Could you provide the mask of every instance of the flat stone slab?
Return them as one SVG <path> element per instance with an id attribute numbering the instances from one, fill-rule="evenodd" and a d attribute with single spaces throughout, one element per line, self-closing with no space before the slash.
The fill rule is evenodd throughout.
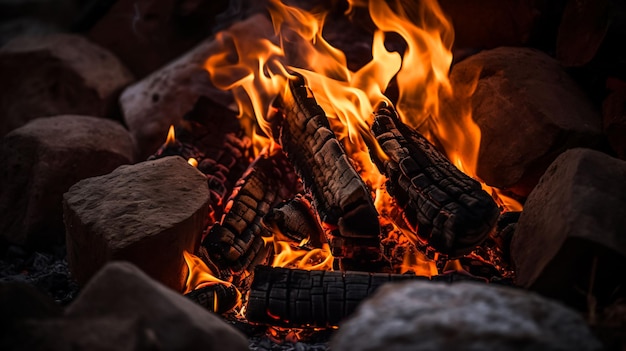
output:
<path id="1" fill-rule="evenodd" d="M 48 35 L 16 37 L 0 49 L 0 76 L 3 80 L 0 91 L 0 137 L 35 118 L 65 114 L 76 114 L 103 117 L 113 116 L 116 108 L 117 97 L 121 89 L 132 82 L 133 77 L 117 58 L 109 52 L 78 35 L 64 34 L 52 34 Z"/>
<path id="2" fill-rule="evenodd" d="M 0 234 L 10 243 L 37 248 L 65 241 L 62 211 L 62 196 L 73 184 L 82 179 L 108 173 L 121 165 L 133 162 L 134 150 L 130 134 L 117 122 L 103 118 L 68 115 L 33 120 L 28 124 L 9 133 L 0 142 L 0 214 Z"/>
<path id="3" fill-rule="evenodd" d="M 369 299 L 361 304 L 354 315 L 343 323 L 331 341 L 331 347 L 333 351 L 366 350 L 537 350 L 601 350 L 601 345 L 592 334 L 581 316 L 560 304 L 527 291 L 477 283 L 453 283 L 419 282 L 390 283 L 383 286 Z"/>
<path id="4" fill-rule="evenodd" d="M 544 294 L 559 299 L 582 309 L 586 309 L 589 303 L 588 294 L 594 298 L 594 302 L 599 307 L 607 305 L 621 296 L 625 296 L 626 277 L 623 273 L 626 268 L 626 162 L 597 151 L 579 148 L 566 151 L 552 163 L 526 201 L 511 242 L 511 258 L 516 270 L 516 283 Z"/>
<path id="5" fill-rule="evenodd" d="M 106 262 L 114 260 L 126 260 L 132 262 L 156 280 L 178 291 L 182 291 L 186 277 L 186 268 L 182 251 L 196 252 L 208 209 L 209 193 L 206 177 L 180 157 L 173 156 L 121 167 L 109 174 L 83 180 L 73 185 L 63 198 L 69 268 L 79 284 L 85 284 Z"/>
<path id="6" fill-rule="evenodd" d="M 600 114 L 577 85 L 554 59 L 535 49 L 502 47 L 496 49 L 483 51 L 460 62 L 453 67 L 450 78 L 455 91 L 469 94 L 469 102 L 474 120 L 480 128 L 482 135 L 476 174 L 489 185 L 508 189 L 521 196 L 527 196 L 550 163 L 564 150 L 574 147 L 596 147 L 602 139 Z"/>

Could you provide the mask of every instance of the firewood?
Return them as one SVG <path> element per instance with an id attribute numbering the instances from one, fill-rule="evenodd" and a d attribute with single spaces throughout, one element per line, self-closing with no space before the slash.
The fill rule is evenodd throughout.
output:
<path id="1" fill-rule="evenodd" d="M 404 211 L 405 220 L 419 236 L 440 253 L 453 256 L 466 254 L 483 241 L 493 229 L 499 215 L 499 209 L 489 194 L 482 190 L 480 183 L 466 175 L 458 169 L 424 137 L 401 122 L 393 107 L 383 104 L 376 112 L 372 130 L 379 145 L 387 156 L 388 160 L 382 160 L 372 153 L 378 167 L 387 177 L 387 189 Z"/>
<path id="2" fill-rule="evenodd" d="M 234 285 L 216 284 L 210 284 L 194 290 L 184 295 L 185 296 L 208 310 L 220 314 L 229 311 L 236 306 L 239 301 L 239 294 Z"/>
<path id="3" fill-rule="evenodd" d="M 208 257 L 204 257 L 217 266 L 223 278 L 233 275 L 239 275 L 245 270 L 251 271 L 255 265 L 264 261 L 268 253 L 262 237 L 268 237 L 272 234 L 270 230 L 262 224 L 262 219 L 274 206 L 283 201 L 294 196 L 301 188 L 299 181 L 281 150 L 277 149 L 270 154 L 266 152 L 261 154 L 249 167 L 236 185 L 226 204 L 226 210 L 220 222 L 212 226 L 202 243 Z"/>
<path id="4" fill-rule="evenodd" d="M 344 272 L 326 271 L 311 271 L 263 266 L 257 266 L 249 295 L 246 315 L 247 321 L 286 327 L 326 327 L 337 326 L 341 320 L 353 313 L 361 301 L 372 294 L 382 285 L 389 282 L 411 280 L 429 280 L 429 278 L 421 276 L 380 273 L 372 273 L 348 271 Z M 433 281 L 452 282 L 469 280 L 474 281 L 481 280 L 467 275 L 449 274 L 433 277 Z"/>
<path id="5" fill-rule="evenodd" d="M 296 197 L 273 208 L 267 213 L 263 219 L 263 224 L 272 229 L 274 235 L 281 235 L 286 239 L 291 241 L 307 249 L 320 248 L 325 241 L 324 232 L 320 225 L 317 217 L 314 212 L 309 201 L 303 196 L 299 194 Z"/>
<path id="6" fill-rule="evenodd" d="M 304 78 L 296 75 L 295 79 L 290 80 L 289 87 L 283 96 L 276 102 L 279 112 L 270 119 L 274 139 L 281 145 L 298 174 L 302 178 L 306 190 L 311 194 L 314 206 L 324 224 L 331 229 L 333 235 L 343 239 L 352 239 L 365 245 L 354 245 L 361 248 L 368 247 L 373 251 L 377 250 L 380 227 L 378 220 L 378 214 L 374 206 L 370 192 L 350 162 L 342 146 L 331 129 L 325 113 L 317 103 L 311 91 L 305 84 Z M 332 253 L 337 256 L 349 256 L 357 252 L 350 252 L 340 247 L 335 246 Z"/>

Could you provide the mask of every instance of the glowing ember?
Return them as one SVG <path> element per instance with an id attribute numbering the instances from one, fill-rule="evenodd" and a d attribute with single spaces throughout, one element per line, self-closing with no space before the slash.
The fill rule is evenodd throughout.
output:
<path id="1" fill-rule="evenodd" d="M 196 168 L 197 168 L 198 164 L 198 162 L 195 158 L 191 157 L 193 158 L 189 158 L 187 162 L 192 166 Z"/>

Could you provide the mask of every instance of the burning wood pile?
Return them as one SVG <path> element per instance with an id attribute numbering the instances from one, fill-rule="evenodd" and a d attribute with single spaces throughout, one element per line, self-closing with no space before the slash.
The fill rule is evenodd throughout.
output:
<path id="1" fill-rule="evenodd" d="M 282 328 L 332 329 L 354 314 L 361 302 L 390 282 L 439 283 L 470 281 L 491 285 L 515 285 L 558 298 L 582 310 L 619 304 L 626 281 L 602 273 L 609 266 L 626 268 L 626 249 L 616 234 L 624 223 L 618 210 L 592 210 L 586 184 L 594 184 L 605 208 L 621 208 L 621 199 L 601 195 L 626 167 L 623 162 L 592 150 L 566 150 L 575 147 L 605 148 L 596 111 L 558 63 L 539 51 L 523 48 L 498 48 L 473 55 L 453 65 L 453 27 L 437 1 L 350 1 L 307 10 L 278 0 L 269 0 L 260 14 L 247 13 L 177 59 L 126 87 L 131 77 L 118 62 L 81 43 L 113 77 L 98 79 L 100 72 L 90 72 L 76 56 L 54 46 L 74 40 L 69 35 L 46 45 L 10 44 L 0 59 L 15 65 L 23 51 L 49 54 L 62 65 L 63 80 L 85 76 L 79 92 L 98 102 L 81 104 L 79 108 L 112 111 L 113 90 L 119 89 L 119 111 L 129 131 L 118 125 L 97 124 L 97 135 L 87 117 L 67 116 L 38 120 L 7 135 L 0 146 L 0 159 L 9 166 L 0 176 L 0 200 L 0 210 L 11 211 L 16 194 L 27 193 L 28 207 L 0 225 L 8 241 L 29 246 L 44 226 L 53 232 L 45 242 L 65 242 L 69 269 L 79 284 L 86 285 L 108 261 L 127 260 L 161 283 L 233 322 Z M 92 172 L 67 174 L 56 169 L 72 169 L 87 155 Z M 47 218 L 23 215 L 39 212 L 50 202 L 64 205 Z M 62 110 L 65 99 L 56 98 L 28 108 Z M 107 279 L 132 271 L 122 264 L 109 269 Z M 605 112 L 619 115 L 619 96 L 613 96 Z M 494 300 L 471 286 L 460 285 L 478 299 Z M 59 125 L 76 125 L 75 131 L 63 136 Z M 43 149 L 48 161 L 26 153 Z M 57 69 L 41 61 L 39 72 Z M 581 170 L 590 168 L 602 173 L 598 178 Z M 574 263 L 578 274 L 562 268 Z M 78 139 L 85 149 L 71 149 Z M 596 214 L 593 220 L 584 219 L 587 212 Z M 42 197 L 43 206 L 29 205 Z M 0 92 L 0 106 L 8 103 Z M 54 189 L 43 196 L 40 189 Z"/>

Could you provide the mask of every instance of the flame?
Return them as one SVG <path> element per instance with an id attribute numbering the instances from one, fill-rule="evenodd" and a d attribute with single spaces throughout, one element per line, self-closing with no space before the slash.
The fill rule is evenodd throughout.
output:
<path id="1" fill-rule="evenodd" d="M 272 263 L 272 267 L 281 267 L 294 268 L 306 270 L 333 270 L 333 257 L 330 251 L 328 244 L 323 244 L 322 248 L 309 250 L 303 249 L 298 247 L 294 248 L 286 240 L 278 240 L 273 236 L 268 238 L 264 238 L 265 244 L 273 244 L 274 250 L 274 258 Z M 304 244 L 305 240 L 299 244 Z"/>
<path id="2" fill-rule="evenodd" d="M 175 130 L 174 125 L 170 125 L 166 139 L 165 144 L 167 146 L 169 146 L 176 142 L 175 134 Z"/>
<path id="3" fill-rule="evenodd" d="M 184 294 L 186 294 L 209 285 L 222 284 L 228 287 L 232 287 L 231 283 L 216 278 L 216 273 L 211 271 L 211 269 L 198 257 L 186 251 L 183 251 L 183 256 L 188 269 L 188 274 L 185 286 Z M 214 311 L 218 311 L 218 302 L 217 297 L 214 297 Z M 238 290 L 237 293 L 237 300 L 241 302 L 241 296 Z"/>
<path id="4" fill-rule="evenodd" d="M 375 197 L 375 204 L 382 217 L 392 213 L 395 205 L 388 193 L 382 190 L 385 179 L 369 158 L 368 149 L 377 145 L 369 131 L 375 106 L 382 101 L 391 102 L 384 94 L 394 80 L 398 91 L 397 110 L 403 122 L 418 130 L 435 144 L 442 147 L 453 164 L 470 176 L 480 181 L 476 173 L 482 132 L 473 120 L 469 100 L 477 84 L 463 91 L 451 85 L 449 75 L 453 57 L 451 49 L 454 38 L 453 27 L 436 0 L 409 1 L 349 0 L 349 12 L 361 8 L 366 8 L 376 28 L 372 37 L 372 60 L 356 71 L 349 70 L 345 53 L 330 44 L 322 35 L 327 13 L 321 12 L 309 12 L 283 3 L 279 0 L 268 0 L 268 8 L 272 22 L 271 26 L 263 26 L 263 19 L 249 22 L 247 26 L 235 26 L 216 35 L 217 51 L 206 60 L 205 67 L 215 85 L 234 94 L 242 123 L 252 137 L 255 151 L 273 144 L 271 122 L 276 111 L 272 105 L 277 96 L 288 97 L 287 82 L 293 78 L 291 72 L 296 72 L 304 76 L 311 91 L 329 118 L 332 129 L 344 145 L 350 158 Z M 309 251 L 296 248 L 286 242 L 271 238 L 275 251 L 274 266 L 289 266 L 308 269 L 332 268 L 332 257 L 326 248 Z M 405 258 L 401 270 L 430 276 L 437 273 L 433 263 L 418 253 L 409 253 Z M 492 195 L 504 210 L 521 210 L 520 204 L 482 182 L 483 188 Z M 405 49 L 400 52 L 389 51 L 385 45 L 391 35 L 402 37 Z M 415 243 L 419 239 L 407 229 L 395 227 Z M 381 159 L 385 158 L 383 153 L 376 149 Z"/>
<path id="5" fill-rule="evenodd" d="M 187 162 L 192 166 L 195 168 L 197 168 L 198 164 L 198 162 L 195 158 L 191 157 L 192 158 L 189 158 Z"/>

